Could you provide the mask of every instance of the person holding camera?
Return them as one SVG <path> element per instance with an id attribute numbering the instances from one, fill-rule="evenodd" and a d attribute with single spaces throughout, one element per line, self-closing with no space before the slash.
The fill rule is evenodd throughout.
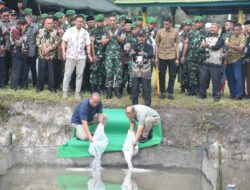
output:
<path id="1" fill-rule="evenodd" d="M 138 32 L 137 39 L 137 44 L 133 45 L 130 53 L 132 61 L 132 72 L 131 76 L 132 80 L 131 95 L 132 105 L 138 104 L 138 97 L 140 88 L 140 84 L 142 84 L 143 92 L 144 103 L 145 105 L 150 107 L 151 105 L 151 60 L 153 57 L 153 47 L 146 42 L 146 35 L 145 31 L 142 30 Z"/>

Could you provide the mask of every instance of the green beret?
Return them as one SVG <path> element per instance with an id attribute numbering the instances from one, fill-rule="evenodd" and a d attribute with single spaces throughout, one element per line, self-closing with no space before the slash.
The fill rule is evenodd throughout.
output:
<path id="1" fill-rule="evenodd" d="M 25 8 L 23 11 L 25 15 L 33 14 L 32 13 L 32 9 L 30 8 Z"/>
<path id="2" fill-rule="evenodd" d="M 76 14 L 75 10 L 67 10 L 66 12 L 66 16 L 74 16 Z"/>
<path id="3" fill-rule="evenodd" d="M 60 12 L 56 12 L 54 15 L 54 17 L 58 19 L 62 19 L 65 15 L 64 13 Z"/>
<path id="4" fill-rule="evenodd" d="M 137 27 L 138 27 L 137 23 L 133 22 L 131 25 L 131 29 L 133 29 Z"/>
<path id="5" fill-rule="evenodd" d="M 185 19 L 183 23 L 185 25 L 192 25 L 192 23 L 193 23 L 191 19 Z"/>
<path id="6" fill-rule="evenodd" d="M 157 23 L 157 19 L 154 17 L 148 17 L 147 20 L 148 25 L 149 24 L 153 24 Z"/>
<path id="7" fill-rule="evenodd" d="M 143 21 L 143 17 L 142 16 L 138 16 L 137 15 L 136 20 Z"/>
<path id="8" fill-rule="evenodd" d="M 201 16 L 197 16 L 194 18 L 194 22 L 200 22 L 204 21 L 204 17 Z"/>
<path id="9" fill-rule="evenodd" d="M 119 17 L 119 21 L 124 20 L 128 17 L 125 15 L 120 15 Z"/>
<path id="10" fill-rule="evenodd" d="M 99 14 L 95 16 L 95 21 L 100 22 L 100 21 L 104 21 L 104 15 L 103 14 Z"/>
<path id="11" fill-rule="evenodd" d="M 44 19 L 48 18 L 49 15 L 47 13 L 43 13 L 41 16 L 42 19 Z"/>

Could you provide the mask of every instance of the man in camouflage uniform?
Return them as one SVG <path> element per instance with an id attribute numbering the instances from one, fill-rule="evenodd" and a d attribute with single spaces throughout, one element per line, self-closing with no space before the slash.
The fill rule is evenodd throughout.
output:
<path id="1" fill-rule="evenodd" d="M 122 29 L 126 28 L 125 27 L 125 21 L 127 18 L 127 16 L 125 15 L 120 15 L 119 18 L 119 24 Z"/>
<path id="2" fill-rule="evenodd" d="M 143 28 L 143 17 L 141 16 L 137 16 L 136 18 L 135 16 L 135 21 L 137 24 L 137 25 L 141 31 Z"/>
<path id="3" fill-rule="evenodd" d="M 93 60 L 93 61 L 90 66 L 91 72 L 90 78 L 91 90 L 93 92 L 99 92 L 104 89 L 105 75 L 104 57 L 106 55 L 104 54 L 105 48 L 102 44 L 102 37 L 104 29 L 104 15 L 102 14 L 100 14 L 95 16 L 96 26 L 92 31 L 91 33 L 92 35 L 92 40 L 94 45 Z"/>
<path id="4" fill-rule="evenodd" d="M 122 97 L 121 91 L 122 85 L 122 78 L 123 68 L 122 64 L 120 60 L 121 57 L 122 45 L 125 41 L 125 33 L 121 31 L 121 28 L 116 25 L 116 15 L 111 15 L 110 17 L 109 15 L 109 20 L 110 26 L 107 27 L 102 38 L 102 44 L 107 46 L 106 47 L 106 57 L 105 61 L 106 75 L 107 99 L 111 99 L 112 97 L 112 88 L 115 87 L 115 93 L 118 98 Z"/>
<path id="5" fill-rule="evenodd" d="M 127 89 L 128 93 L 130 93 L 131 83 L 130 79 L 131 71 L 131 67 L 130 69 L 131 64 L 131 60 L 129 52 L 130 52 L 133 45 L 136 44 L 136 37 L 134 36 L 133 35 L 131 31 L 132 20 L 130 19 L 126 19 L 125 22 L 124 31 L 126 35 L 126 40 L 124 45 L 123 46 L 123 52 L 121 57 L 121 61 L 123 65 L 123 88 L 127 85 Z"/>
<path id="6" fill-rule="evenodd" d="M 186 39 L 188 36 L 192 26 L 192 20 L 190 19 L 186 19 L 183 24 L 184 26 L 183 31 L 180 36 L 180 44 L 179 42 L 180 55 L 181 61 L 180 59 L 181 75 L 181 81 L 180 79 L 181 85 L 181 93 L 185 93 L 185 90 L 189 91 L 189 71 L 187 62 L 184 61 L 184 60 L 186 56 L 187 51 L 185 50 L 184 52 L 184 46 Z"/>
<path id="7" fill-rule="evenodd" d="M 60 89 L 60 87 L 63 77 L 63 66 L 64 64 L 62 50 L 62 38 L 65 32 L 64 31 L 60 26 L 60 20 L 62 23 L 62 21 L 64 17 L 64 13 L 60 12 L 56 12 L 54 15 L 54 28 L 58 33 L 60 40 L 60 41 L 57 48 L 57 56 L 55 62 L 54 72 L 55 78 L 55 87 L 56 89 Z"/>
<path id="8" fill-rule="evenodd" d="M 63 29 L 65 31 L 71 27 L 74 26 L 74 22 L 76 14 L 75 10 L 67 10 L 65 15 L 66 17 L 64 24 L 61 26 Z"/>
<path id="9" fill-rule="evenodd" d="M 200 16 L 196 16 L 194 20 L 195 24 L 195 29 L 192 29 L 189 33 L 188 37 L 186 39 L 185 45 L 184 49 L 186 49 L 187 53 L 185 52 L 183 53 L 187 55 L 187 57 L 183 59 L 186 61 L 189 69 L 189 85 L 190 91 L 189 89 L 188 95 L 192 95 L 190 96 L 196 95 L 199 91 L 199 67 L 204 61 L 205 56 L 205 52 L 204 48 L 201 47 L 201 43 L 205 40 L 205 38 L 209 36 L 209 32 L 204 28 L 204 18 Z"/>
<path id="10" fill-rule="evenodd" d="M 27 73 L 28 71 L 28 74 L 31 69 L 32 78 L 32 82 L 33 86 L 36 86 L 37 84 L 37 77 L 36 64 L 37 54 L 36 37 L 38 33 L 39 29 L 39 28 L 38 24 L 34 23 L 33 24 L 32 18 L 30 14 L 26 15 L 25 14 L 25 19 L 28 25 L 26 29 L 25 36 L 27 37 L 25 45 L 27 49 L 27 60 L 28 68 Z"/>

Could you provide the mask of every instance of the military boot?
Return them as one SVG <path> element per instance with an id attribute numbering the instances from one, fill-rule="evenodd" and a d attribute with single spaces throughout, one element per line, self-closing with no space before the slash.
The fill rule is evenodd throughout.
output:
<path id="1" fill-rule="evenodd" d="M 120 99 L 122 98 L 121 89 L 121 88 L 116 87 L 115 90 L 115 94 L 119 100 Z"/>
<path id="2" fill-rule="evenodd" d="M 106 99 L 111 99 L 112 97 L 112 88 L 108 87 L 110 88 L 107 88 L 107 94 Z"/>

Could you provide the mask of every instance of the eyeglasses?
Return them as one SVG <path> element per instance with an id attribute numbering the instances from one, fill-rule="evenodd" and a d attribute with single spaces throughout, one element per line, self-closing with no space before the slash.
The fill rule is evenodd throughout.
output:
<path id="1" fill-rule="evenodd" d="M 4 17 L 9 17 L 9 15 L 1 15 Z"/>

